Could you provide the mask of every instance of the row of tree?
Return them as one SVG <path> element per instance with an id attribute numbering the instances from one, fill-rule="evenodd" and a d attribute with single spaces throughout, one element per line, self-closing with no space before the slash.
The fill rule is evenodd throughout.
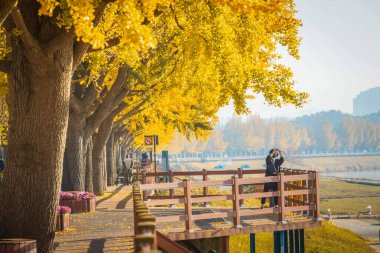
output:
<path id="1" fill-rule="evenodd" d="M 343 150 L 347 151 L 364 150 L 376 150 L 380 149 L 380 112 L 375 114 L 364 117 L 356 117 L 336 111 L 328 111 L 297 118 L 293 120 L 285 119 L 263 119 L 258 116 L 250 116 L 243 120 L 241 117 L 234 117 L 229 120 L 223 125 L 218 125 L 207 140 L 202 142 L 192 137 L 189 141 L 178 133 L 168 148 L 173 154 L 186 153 L 204 153 L 253 152 L 272 149 L 270 148 L 277 147 L 290 152 L 313 151 L 324 151 Z"/>
<path id="2" fill-rule="evenodd" d="M 0 238 L 19 237 L 38 239 L 38 252 L 52 252 L 59 192 L 63 183 L 66 190 L 93 191 L 97 194 L 102 194 L 107 186 L 113 184 L 113 178 L 116 172 L 116 158 L 128 148 L 140 148 L 143 142 L 143 136 L 149 134 L 159 134 L 162 140 L 169 139 L 175 130 L 186 136 L 193 134 L 198 137 L 205 136 L 216 125 L 216 112 L 232 99 L 237 113 L 246 112 L 247 90 L 263 94 L 268 103 L 276 105 L 287 103 L 301 106 L 309 95 L 293 90 L 294 83 L 291 70 L 278 62 L 277 44 L 286 47 L 290 55 L 297 58 L 299 44 L 298 29 L 301 24 L 295 17 L 296 10 L 293 0 L 249 1 L 202 0 L 198 1 L 96 0 L 21 0 L 0 1 L 0 67 L 1 97 L 6 106 L 8 121 L 1 121 L 7 131 L 7 159 L 3 183 L 0 189 Z"/>

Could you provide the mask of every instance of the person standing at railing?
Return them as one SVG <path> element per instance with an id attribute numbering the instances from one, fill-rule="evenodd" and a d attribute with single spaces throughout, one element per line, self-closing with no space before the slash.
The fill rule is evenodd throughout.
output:
<path id="1" fill-rule="evenodd" d="M 266 158 L 266 171 L 265 176 L 272 176 L 277 175 L 277 174 L 280 170 L 280 166 L 283 164 L 284 160 L 283 156 L 281 151 L 277 149 L 271 149 L 268 156 Z M 270 190 L 274 192 L 278 190 L 278 186 L 277 182 L 270 182 L 264 184 L 264 192 L 269 192 Z M 266 199 L 264 196 L 261 200 L 261 209 L 263 209 L 266 201 Z M 274 205 L 278 207 L 278 197 L 274 197 Z"/>

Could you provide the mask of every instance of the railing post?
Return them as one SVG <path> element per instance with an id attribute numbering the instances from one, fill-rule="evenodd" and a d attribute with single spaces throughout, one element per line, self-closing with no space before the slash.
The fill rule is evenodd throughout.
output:
<path id="1" fill-rule="evenodd" d="M 139 166 L 137 162 L 133 164 L 135 165 L 133 166 L 136 172 L 136 181 L 140 181 L 140 179 Z"/>
<path id="2" fill-rule="evenodd" d="M 297 206 L 302 206 L 303 204 L 303 195 L 299 195 L 298 197 L 297 195 Z M 302 188 L 302 180 L 298 180 L 300 181 L 296 181 L 296 186 L 297 184 L 296 190 L 301 190 Z M 302 170 L 298 170 L 297 173 L 297 175 L 302 175 L 303 173 L 303 171 Z"/>
<path id="3" fill-rule="evenodd" d="M 310 193 L 308 199 L 308 204 L 311 205 L 315 205 L 315 202 L 314 197 L 315 197 L 314 193 Z M 309 179 L 308 182 L 308 189 L 310 189 L 314 190 L 314 179 Z M 309 210 L 309 217 L 314 217 L 314 208 L 313 210 Z M 312 171 L 308 171 L 308 174 L 312 174 L 314 172 Z"/>
<path id="4" fill-rule="evenodd" d="M 138 181 L 133 182 L 133 191 L 134 223 L 134 236 L 135 252 L 149 252 L 157 250 L 156 230 L 155 217 L 150 213 L 149 213 L 148 209 L 145 204 L 142 200 Z"/>
<path id="5" fill-rule="evenodd" d="M 238 177 L 239 179 L 243 178 L 243 172 L 241 168 L 238 168 Z M 240 185 L 239 188 L 239 194 L 243 194 L 244 192 L 244 190 L 243 185 Z M 239 201 L 240 207 L 244 207 L 244 199 L 242 199 Z"/>
<path id="6" fill-rule="evenodd" d="M 305 194 L 303 195 L 302 196 L 302 204 L 304 207 L 307 203 L 307 196 L 309 195 Z M 307 182 L 308 181 L 304 180 L 302 182 L 302 190 L 307 189 Z M 307 211 L 304 211 L 303 214 L 306 215 L 307 215 Z"/>
<path id="7" fill-rule="evenodd" d="M 174 175 L 172 170 L 169 170 L 169 179 L 170 183 L 174 182 Z M 174 195 L 174 189 L 169 189 L 169 198 L 172 199 L 173 199 Z M 172 207 L 175 205 L 169 205 Z"/>
<path id="8" fill-rule="evenodd" d="M 208 170 L 204 169 L 202 171 L 202 177 L 203 181 L 207 181 L 208 179 L 207 171 Z M 204 197 L 207 197 L 208 195 L 208 187 L 206 186 L 204 187 L 203 188 L 203 193 Z M 207 207 L 209 206 L 207 202 L 204 202 L 204 206 Z"/>
<path id="9" fill-rule="evenodd" d="M 232 189 L 233 207 L 233 222 L 236 228 L 241 228 L 240 212 L 239 195 L 239 178 L 235 176 L 232 176 Z"/>
<path id="10" fill-rule="evenodd" d="M 144 169 L 142 172 L 142 184 L 146 184 L 146 172 Z M 145 191 L 143 191 L 143 201 L 147 201 L 147 192 Z"/>
<path id="11" fill-rule="evenodd" d="M 185 206 L 186 225 L 186 231 L 189 232 L 193 232 L 192 226 L 193 224 L 192 215 L 192 210 L 191 191 L 191 181 L 187 179 L 185 179 L 183 180 L 184 186 Z"/>
<path id="12" fill-rule="evenodd" d="M 320 200 L 319 191 L 319 176 L 318 172 L 314 171 L 313 173 L 314 177 L 314 194 L 315 192 L 314 199 L 315 205 L 314 218 L 316 219 L 320 219 L 320 213 L 319 198 Z"/>
<path id="13" fill-rule="evenodd" d="M 278 186 L 279 195 L 278 199 L 279 213 L 279 220 L 280 222 L 284 222 L 285 220 L 285 202 L 284 191 L 285 193 L 284 184 L 284 173 L 282 172 L 280 172 L 278 178 L 279 179 Z"/>

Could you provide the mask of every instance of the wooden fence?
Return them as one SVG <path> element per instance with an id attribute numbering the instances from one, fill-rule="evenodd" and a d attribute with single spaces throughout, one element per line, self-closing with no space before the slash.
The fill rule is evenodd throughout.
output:
<path id="1" fill-rule="evenodd" d="M 158 172 L 156 173 L 152 172 L 151 168 L 147 167 L 147 170 L 142 172 L 142 184 L 152 184 L 155 182 L 155 178 L 159 177 L 163 177 L 168 178 L 170 183 L 174 182 L 176 177 L 185 177 L 189 178 L 194 177 L 200 177 L 201 181 L 208 181 L 210 176 L 220 176 L 237 175 L 240 180 L 246 175 L 257 175 L 266 173 L 264 169 L 256 170 L 244 170 L 239 168 L 236 170 L 208 170 L 204 169 L 200 171 L 178 171 Z M 154 195 L 156 196 L 148 196 L 149 191 L 143 191 L 143 198 L 145 202 L 148 199 L 166 198 L 165 197 Z M 208 192 L 208 185 L 203 188 L 203 197 L 210 196 Z M 174 189 L 169 189 L 169 198 L 172 199 L 179 196 L 174 196 Z M 242 194 L 243 192 L 243 188 L 242 184 L 239 188 L 239 193 Z M 243 206 L 244 204 L 244 199 L 240 200 L 240 205 Z M 203 203 L 206 205 L 208 203 Z"/>
<path id="2" fill-rule="evenodd" d="M 136 253 L 161 253 L 158 248 L 162 249 L 166 252 L 171 253 L 192 253 L 177 242 L 171 240 L 167 237 L 156 230 L 156 219 L 149 211 L 146 205 L 143 201 L 141 197 L 141 193 L 139 189 L 139 182 L 135 181 L 133 184 L 133 196 L 134 218 L 134 248 Z"/>
<path id="3" fill-rule="evenodd" d="M 263 173 L 262 170 L 239 170 L 233 171 L 205 171 L 171 172 L 160 172 L 156 174 L 149 172 L 142 175 L 142 183 L 139 190 L 143 192 L 143 200 L 147 206 L 162 206 L 180 204 L 184 204 L 184 215 L 179 215 L 156 217 L 156 222 L 185 222 L 186 230 L 191 231 L 193 226 L 193 221 L 217 218 L 232 218 L 235 226 L 240 228 L 241 224 L 241 217 L 265 214 L 278 214 L 279 221 L 285 221 L 285 214 L 298 211 L 315 219 L 319 219 L 319 201 L 318 174 L 314 171 L 293 170 L 283 169 L 278 175 L 274 176 L 255 178 L 243 178 L 243 174 L 254 174 Z M 227 212 L 221 212 L 201 214 L 192 214 L 192 203 L 206 203 L 225 200 L 230 200 L 233 204 L 232 209 Z M 261 197 L 278 197 L 278 207 L 273 207 L 261 209 L 240 209 L 242 200 Z M 273 182 L 278 184 L 278 191 L 270 192 L 264 192 L 244 193 L 242 189 L 244 185 L 260 185 Z M 208 196 L 208 187 L 221 187 L 231 187 L 232 195 Z M 157 184 L 153 183 L 145 184 L 147 178 L 157 176 L 170 176 L 170 182 Z M 202 181 L 192 181 L 186 178 L 178 182 L 174 182 L 174 176 L 200 176 L 204 177 Z M 160 197 L 148 196 L 147 192 L 151 192 L 155 190 L 169 190 L 169 195 Z M 215 180 L 207 181 L 207 175 L 232 175 L 231 179 Z M 191 188 L 203 188 L 203 195 L 192 196 L 191 192 Z M 184 194 L 179 196 L 174 196 L 174 189 L 183 189 Z"/>
<path id="4" fill-rule="evenodd" d="M 139 184 L 137 181 L 133 183 L 133 196 L 134 218 L 134 240 L 135 252 L 153 252 L 157 249 L 156 226 L 156 219 L 149 211 L 145 203 L 143 202 L 139 188 Z"/>

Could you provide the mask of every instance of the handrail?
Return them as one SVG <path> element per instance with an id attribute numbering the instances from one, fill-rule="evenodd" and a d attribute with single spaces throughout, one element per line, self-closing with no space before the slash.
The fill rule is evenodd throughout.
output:
<path id="1" fill-rule="evenodd" d="M 164 217 L 157 217 L 157 222 L 182 221 L 186 222 L 186 230 L 192 231 L 193 221 L 213 218 L 217 217 L 232 218 L 235 226 L 240 227 L 240 216 L 267 214 L 278 214 L 280 223 L 285 221 L 285 214 L 289 212 L 293 212 L 297 211 L 315 219 L 319 219 L 320 215 L 319 206 L 319 198 L 318 175 L 315 171 L 293 170 L 284 169 L 276 176 L 257 178 L 241 178 L 235 175 L 226 180 L 196 181 L 192 181 L 185 179 L 181 182 L 140 185 L 140 190 L 145 191 L 159 189 L 167 189 L 172 190 L 174 185 L 178 186 L 183 189 L 184 194 L 174 198 L 174 194 L 169 194 L 169 196 L 160 196 L 160 199 L 152 199 L 145 202 L 147 206 L 154 206 L 180 204 L 184 204 L 185 215 L 181 215 Z M 232 209 L 226 213 L 200 214 L 196 215 L 192 214 L 192 203 L 206 203 L 223 200 L 228 200 L 232 201 L 233 205 Z M 240 210 L 242 200 L 250 198 L 261 198 L 264 197 L 278 197 L 278 207 L 252 210 L 253 209 Z M 191 188 L 209 187 L 207 186 L 218 186 L 231 187 L 232 193 L 226 195 L 216 196 L 200 195 L 192 196 L 191 192 Z M 261 185 L 270 182 L 278 184 L 278 191 L 270 192 L 243 193 L 240 189 L 243 185 Z"/>
<path id="2" fill-rule="evenodd" d="M 163 234 L 157 231 L 157 239 L 159 247 L 168 253 L 193 253 L 178 243 L 174 241 L 171 240 Z"/>
<path id="3" fill-rule="evenodd" d="M 208 170 L 204 169 L 201 171 L 173 171 L 169 170 L 168 172 L 154 172 L 150 166 L 146 166 L 145 169 L 141 173 L 141 182 L 143 185 L 148 184 L 156 185 L 155 179 L 158 177 L 165 177 L 169 178 L 169 182 L 174 183 L 175 177 L 182 176 L 190 177 L 191 176 L 202 176 L 202 182 L 208 182 L 208 176 L 223 175 L 238 175 L 238 177 L 242 179 L 246 175 L 250 175 L 265 174 L 265 169 L 253 170 L 248 170 L 239 168 L 236 170 Z M 203 186 L 203 196 L 208 196 L 208 187 L 214 185 L 207 185 L 207 184 Z M 143 189 L 143 198 L 145 202 L 148 198 L 148 192 L 153 191 L 151 190 L 148 191 Z M 169 194 L 171 199 L 175 198 L 174 197 L 174 188 L 169 188 Z M 243 185 L 239 185 L 239 193 L 243 193 Z M 241 199 L 239 203 L 242 207 L 244 204 L 244 199 Z M 204 205 L 206 206 L 209 204 L 205 201 Z M 157 188 L 153 190 L 158 190 Z"/>
<path id="4" fill-rule="evenodd" d="M 134 223 L 134 238 L 135 252 L 140 253 L 152 253 L 157 250 L 156 227 L 156 219 L 149 211 L 142 199 L 141 194 L 139 188 L 139 184 L 136 180 L 133 184 L 133 191 Z"/>

